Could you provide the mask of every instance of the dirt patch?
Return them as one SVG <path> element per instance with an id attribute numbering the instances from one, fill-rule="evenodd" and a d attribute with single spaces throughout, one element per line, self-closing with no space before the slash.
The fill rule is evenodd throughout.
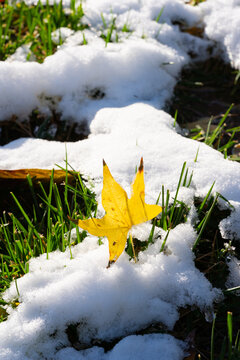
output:
<path id="1" fill-rule="evenodd" d="M 69 141 L 78 141 L 87 138 L 89 132 L 89 128 L 86 122 L 78 123 L 71 120 L 62 120 L 60 114 L 53 111 L 50 117 L 42 114 L 35 109 L 27 120 L 19 120 L 15 115 L 10 119 L 0 122 L 0 145 L 2 146 L 7 144 L 12 141 L 22 137 L 40 138 L 49 140 L 62 141 L 62 142 Z"/>
<path id="2" fill-rule="evenodd" d="M 227 119 L 226 123 L 229 129 L 240 125 L 240 81 L 235 80 L 238 72 L 218 58 L 211 58 L 203 62 L 197 62 L 183 70 L 180 77 L 180 81 L 176 84 L 172 100 L 167 109 L 173 117 L 177 109 L 178 113 L 177 122 L 183 127 L 188 128 L 192 128 L 199 124 L 205 129 L 211 116 L 213 117 L 212 125 L 216 125 L 233 102 L 234 105 Z"/>

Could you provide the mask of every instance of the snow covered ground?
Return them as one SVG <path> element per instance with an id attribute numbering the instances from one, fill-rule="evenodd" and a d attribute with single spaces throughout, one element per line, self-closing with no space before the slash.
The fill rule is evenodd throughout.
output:
<path id="1" fill-rule="evenodd" d="M 94 181 L 95 191 L 99 200 L 102 186 L 102 157 L 106 161 L 115 179 L 129 192 L 135 169 L 143 155 L 145 166 L 146 202 L 155 203 L 163 184 L 174 195 L 182 166 L 185 161 L 193 176 L 191 187 L 180 189 L 180 198 L 192 208 L 187 223 L 179 225 L 171 231 L 168 240 L 168 254 L 160 253 L 161 241 L 156 232 L 156 242 L 140 255 L 138 264 L 129 261 L 127 254 L 122 254 L 117 263 L 106 270 L 108 255 L 107 241 L 100 247 L 95 237 L 89 236 L 80 244 L 74 247 L 71 261 L 69 251 L 51 253 L 48 261 L 45 255 L 30 261 L 30 272 L 17 281 L 20 297 L 20 305 L 15 309 L 8 308 L 10 315 L 7 321 L 0 324 L 0 358 L 4 360 L 63 360 L 88 360 L 183 359 L 187 345 L 169 335 L 134 335 L 139 330 L 155 322 L 161 322 L 166 329 L 172 329 L 179 316 L 178 309 L 188 305 L 198 306 L 205 314 L 206 318 L 211 319 L 213 302 L 221 299 L 221 292 L 213 287 L 194 264 L 194 257 L 191 247 L 197 237 L 192 224 L 195 215 L 193 203 L 194 196 L 205 196 L 215 180 L 214 189 L 231 201 L 235 208 L 229 218 L 222 221 L 220 228 L 224 238 L 240 237 L 238 220 L 240 213 L 240 164 L 225 160 L 221 154 L 205 145 L 183 137 L 180 129 L 163 109 L 170 98 L 182 67 L 193 61 L 190 54 L 203 58 L 208 56 L 209 49 L 222 56 L 236 68 L 240 70 L 240 50 L 239 46 L 240 26 L 240 1 L 208 0 L 195 8 L 179 0 L 144 0 L 102 1 L 85 0 L 83 4 L 86 22 L 92 26 L 84 32 L 89 45 L 79 45 L 83 38 L 82 32 L 70 34 L 54 56 L 47 57 L 43 64 L 19 61 L 17 55 L 0 64 L 0 121 L 15 114 L 20 118 L 29 114 L 37 107 L 47 114 L 53 106 L 66 119 L 88 123 L 90 130 L 88 139 L 73 143 L 67 143 L 68 161 L 76 169 Z M 64 164 L 65 143 L 35 139 L 20 139 L 0 148 L 0 169 L 30 168 L 49 168 Z M 108 22 L 116 15 L 116 23 L 119 30 L 127 23 L 132 33 L 120 33 L 119 43 L 106 44 L 99 36 L 102 13 Z M 65 329 L 75 323 L 80 341 L 89 349 L 77 351 L 71 347 Z M 229 267 L 232 272 L 228 280 L 231 287 L 240 284 L 239 261 L 233 257 Z M 179 24 L 184 27 L 205 26 L 205 37 L 201 39 L 180 31 Z M 147 238 L 151 228 L 150 223 L 135 228 L 137 236 L 143 240 Z M 96 342 L 117 340 L 117 344 L 107 354 Z M 9 301 L 18 297 L 15 282 L 4 295 L 4 299 Z M 98 99 L 92 96 L 97 90 L 103 95 Z M 155 20 L 162 9 L 162 13 L 159 22 Z M 199 147 L 198 161 L 194 160 Z M 99 215 L 103 212 L 100 204 Z"/>

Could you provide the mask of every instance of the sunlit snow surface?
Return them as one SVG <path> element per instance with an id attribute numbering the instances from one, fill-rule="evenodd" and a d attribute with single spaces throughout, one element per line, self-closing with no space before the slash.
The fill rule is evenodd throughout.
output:
<path id="1" fill-rule="evenodd" d="M 15 114 L 21 118 L 27 116 L 37 107 L 47 114 L 53 106 L 66 119 L 89 123 L 90 135 L 87 140 L 67 144 L 68 162 L 92 181 L 99 201 L 102 185 L 102 158 L 106 161 L 114 177 L 129 193 L 136 167 L 143 155 L 145 167 L 146 199 L 147 203 L 155 203 L 163 184 L 174 195 L 182 166 L 185 161 L 193 178 L 190 188 L 181 188 L 179 198 L 192 207 L 187 223 L 178 226 L 169 233 L 167 253 L 159 253 L 164 232 L 155 233 L 155 243 L 140 255 L 138 264 L 130 262 L 125 252 L 110 269 L 106 269 L 108 258 L 108 247 L 106 239 L 101 247 L 95 237 L 89 236 L 80 244 L 72 248 L 72 260 L 69 251 L 51 253 L 47 261 L 46 255 L 30 260 L 30 272 L 17 281 L 20 305 L 15 309 L 7 308 L 10 315 L 7 321 L 0 324 L 0 360 L 83 360 L 183 359 L 187 345 L 168 335 L 153 334 L 135 336 L 136 332 L 159 321 L 166 330 L 171 330 L 178 318 L 178 309 L 187 305 L 196 306 L 211 320 L 213 302 L 221 299 L 221 292 L 213 287 L 195 267 L 191 248 L 196 238 L 192 223 L 195 213 L 193 203 L 193 196 L 205 196 L 215 180 L 214 189 L 230 200 L 235 207 L 235 212 L 221 222 L 220 230 L 226 241 L 239 234 L 238 215 L 240 211 L 240 164 L 224 160 L 221 154 L 203 144 L 185 138 L 172 118 L 162 109 L 171 98 L 173 89 L 182 67 L 191 61 L 189 53 L 206 57 L 208 48 L 213 46 L 216 53 L 221 52 L 236 68 L 240 67 L 239 43 L 240 1 L 209 0 L 197 7 L 192 7 L 179 0 L 140 1 L 134 0 L 106 0 L 98 1 L 88 0 L 82 2 L 85 13 L 85 22 L 92 26 L 84 33 L 89 45 L 81 46 L 83 32 L 72 33 L 61 30 L 67 38 L 55 55 L 47 58 L 42 65 L 32 62 L 17 61 L 17 54 L 7 61 L 0 63 L 0 120 L 6 119 Z M 18 139 L 0 149 L 0 167 L 5 169 L 26 168 L 52 168 L 55 164 L 64 165 L 65 144 L 37 139 Z M 113 15 L 117 15 L 116 25 L 120 30 L 126 22 L 133 32 L 130 36 L 122 35 L 119 43 L 105 45 L 98 35 L 102 25 L 101 12 L 109 22 Z M 187 27 L 199 25 L 204 21 L 206 33 L 211 40 L 197 38 L 179 30 L 179 23 Z M 75 323 L 80 343 L 89 349 L 76 351 L 70 344 L 66 334 L 66 328 Z M 228 281 L 229 286 L 236 286 L 239 282 L 239 260 L 231 256 L 229 263 L 230 275 Z M 150 223 L 134 228 L 134 234 L 142 241 L 148 237 L 151 227 Z M 18 298 L 15 282 L 3 296 L 8 301 Z M 107 353 L 100 347 L 101 341 L 118 343 Z M 223 21 L 217 22 L 219 11 L 226 16 Z M 92 96 L 97 89 L 103 96 L 97 99 Z M 162 8 L 163 10 L 159 23 L 155 21 Z M 23 59 L 24 51 L 19 51 L 19 60 Z M 99 216 L 104 211 L 99 203 Z"/>

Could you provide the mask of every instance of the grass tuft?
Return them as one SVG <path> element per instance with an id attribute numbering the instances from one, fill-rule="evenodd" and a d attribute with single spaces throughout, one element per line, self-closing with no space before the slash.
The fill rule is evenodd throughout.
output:
<path id="1" fill-rule="evenodd" d="M 4 291 L 10 284 L 10 282 L 28 272 L 28 262 L 30 258 L 46 253 L 47 259 L 50 252 L 58 249 L 65 252 L 66 247 L 82 241 L 86 235 L 86 232 L 80 232 L 78 228 L 67 217 L 76 219 L 78 214 L 89 217 L 96 210 L 97 206 L 94 193 L 87 187 L 79 173 L 68 169 L 68 164 L 66 160 L 66 166 L 65 170 L 66 174 L 64 183 L 60 184 L 56 184 L 54 180 L 54 169 L 52 172 L 48 184 L 36 181 L 28 175 L 25 184 L 28 188 L 28 192 L 24 192 L 25 196 L 25 204 L 23 199 L 19 200 L 15 194 L 11 193 L 13 201 L 13 212 L 8 212 L 4 211 L 0 220 L 0 242 L 1 264 L 0 292 Z M 76 229 L 76 239 L 73 241 L 70 237 L 70 232 L 74 226 Z M 20 185 L 20 193 L 22 188 Z"/>
<path id="2" fill-rule="evenodd" d="M 75 5 L 75 1 L 71 1 L 71 6 L 69 10 L 64 9 L 62 0 L 57 4 L 51 5 L 47 2 L 45 6 L 39 0 L 37 5 L 28 6 L 23 1 L 12 5 L 7 1 L 0 5 L 0 60 L 5 60 L 11 55 L 20 47 L 24 45 L 27 52 L 28 50 L 27 59 L 37 59 L 35 60 L 42 63 L 46 56 L 52 55 L 56 50 L 58 44 L 55 44 L 52 38 L 52 32 L 62 27 L 66 27 L 75 31 L 84 29 L 88 26 L 82 23 L 81 20 L 84 14 L 81 3 L 77 8 Z M 62 42 L 60 39 L 60 45 Z"/>

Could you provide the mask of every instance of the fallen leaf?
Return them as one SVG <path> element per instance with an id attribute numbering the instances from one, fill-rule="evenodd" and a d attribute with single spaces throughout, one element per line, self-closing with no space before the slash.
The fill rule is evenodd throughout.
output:
<path id="1" fill-rule="evenodd" d="M 204 29 L 205 28 L 201 27 L 194 26 L 192 27 L 182 28 L 181 30 L 184 32 L 186 32 L 190 34 L 191 35 L 198 37 L 203 37 Z"/>
<path id="2" fill-rule="evenodd" d="M 51 176 L 52 172 L 52 170 L 39 169 L 18 169 L 16 170 L 0 170 L 0 180 L 4 180 L 8 179 L 12 180 L 13 179 L 25 180 L 28 174 L 30 177 L 35 179 L 39 181 L 44 181 L 44 180 L 48 181 Z M 66 171 L 64 170 L 54 170 L 54 178 L 55 182 L 60 182 L 65 179 L 66 175 Z"/>
<path id="3" fill-rule="evenodd" d="M 103 207 L 106 212 L 105 216 L 100 219 L 93 218 L 85 220 L 78 220 L 77 225 L 91 234 L 97 236 L 105 236 L 108 238 L 109 246 L 109 262 L 108 267 L 117 260 L 124 250 L 127 239 L 127 235 L 132 226 L 148 221 L 157 216 L 162 210 L 161 206 L 157 205 L 149 205 L 145 203 L 145 189 L 143 167 L 143 159 L 141 159 L 140 165 L 134 181 L 132 184 L 132 194 L 130 199 L 128 199 L 127 194 L 123 188 L 118 184 L 112 176 L 104 160 L 103 161 L 103 179 L 102 202 Z"/>

